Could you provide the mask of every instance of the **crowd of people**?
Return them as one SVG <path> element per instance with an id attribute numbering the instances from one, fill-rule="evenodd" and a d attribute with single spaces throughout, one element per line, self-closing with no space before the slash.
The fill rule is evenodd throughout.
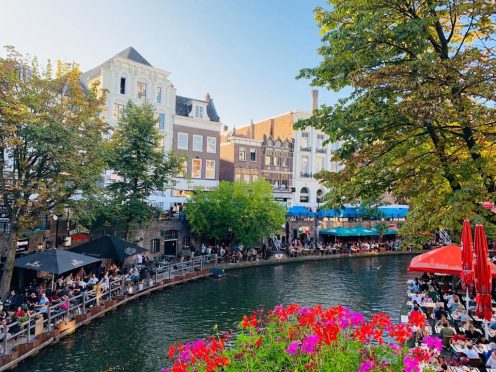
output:
<path id="1" fill-rule="evenodd" d="M 408 316 L 409 321 L 423 316 L 427 322 L 425 327 L 414 327 L 415 333 L 411 343 L 421 343 L 424 338 L 433 335 L 439 337 L 443 340 L 444 348 L 438 359 L 437 371 L 445 371 L 455 368 L 462 371 L 470 371 L 474 368 L 483 369 L 496 368 L 496 317 L 496 309 L 493 308 L 493 318 L 489 325 L 487 334 L 484 325 L 483 320 L 478 318 L 475 313 L 476 303 L 472 292 L 467 298 L 460 281 L 446 276 L 438 276 L 425 273 L 421 276 L 409 281 L 408 300 L 409 311 Z"/>

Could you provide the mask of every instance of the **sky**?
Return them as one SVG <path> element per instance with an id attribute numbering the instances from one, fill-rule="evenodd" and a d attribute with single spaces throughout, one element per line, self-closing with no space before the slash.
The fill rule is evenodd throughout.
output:
<path id="1" fill-rule="evenodd" d="M 294 79 L 301 68 L 318 66 L 320 59 L 316 49 L 321 45 L 319 30 L 313 18 L 313 10 L 318 6 L 325 6 L 325 0 L 132 0 L 0 0 L 0 45 L 14 45 L 19 52 L 37 56 L 41 63 L 47 59 L 77 62 L 83 71 L 91 69 L 129 46 L 135 47 L 153 66 L 171 72 L 170 79 L 176 88 L 178 95 L 201 99 L 209 92 L 214 101 L 222 122 L 232 128 L 244 125 L 295 109 L 311 111 L 310 81 Z M 319 88 L 319 103 L 332 104 L 342 95 Z"/>

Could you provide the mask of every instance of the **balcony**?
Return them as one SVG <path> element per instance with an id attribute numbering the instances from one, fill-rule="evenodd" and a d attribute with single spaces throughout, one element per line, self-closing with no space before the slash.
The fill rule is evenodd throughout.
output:
<path id="1" fill-rule="evenodd" d="M 300 151 L 305 152 L 311 152 L 312 148 L 309 146 L 300 146 Z"/>
<path id="2" fill-rule="evenodd" d="M 324 148 L 317 148 L 316 151 L 318 153 L 326 154 L 324 153 L 326 153 L 326 149 Z"/>
<path id="3" fill-rule="evenodd" d="M 311 178 L 312 176 L 312 174 L 307 172 L 300 172 L 300 178 Z"/>

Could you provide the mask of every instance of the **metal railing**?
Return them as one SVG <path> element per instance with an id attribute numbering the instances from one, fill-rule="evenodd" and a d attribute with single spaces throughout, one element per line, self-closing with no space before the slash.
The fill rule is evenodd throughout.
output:
<path id="1" fill-rule="evenodd" d="M 220 258 L 216 255 L 194 257 L 188 261 L 173 263 L 164 262 L 156 266 L 154 273 L 146 280 L 132 280 L 128 277 L 123 276 L 109 280 L 109 285 L 96 285 L 90 290 L 84 291 L 78 295 L 49 306 L 39 306 L 37 311 L 30 314 L 13 323 L 6 326 L 4 330 L 0 332 L 0 356 L 4 356 L 12 352 L 21 345 L 29 343 L 43 335 L 58 329 L 59 324 L 64 324 L 71 328 L 70 322 L 76 320 L 75 324 L 84 321 L 83 317 L 78 321 L 77 316 L 87 314 L 94 315 L 102 310 L 98 306 L 117 297 L 140 292 L 162 284 L 164 280 L 171 280 L 176 277 L 204 270 L 205 266 L 218 263 Z M 100 310 L 92 314 L 92 308 Z"/>

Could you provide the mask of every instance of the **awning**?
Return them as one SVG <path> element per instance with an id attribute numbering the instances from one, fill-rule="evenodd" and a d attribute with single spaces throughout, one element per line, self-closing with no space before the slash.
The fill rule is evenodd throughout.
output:
<path id="1" fill-rule="evenodd" d="M 288 217 L 313 217 L 314 214 L 306 208 L 302 206 L 293 206 L 289 208 L 287 214 Z"/>
<path id="2" fill-rule="evenodd" d="M 359 227 L 348 228 L 340 227 L 323 230 L 319 231 L 321 235 L 332 235 L 340 237 L 350 237 L 354 236 L 358 237 L 365 236 L 379 236 L 380 232 L 377 227 L 365 228 L 367 227 L 357 226 Z M 384 231 L 382 235 L 394 235 L 398 233 L 398 230 L 390 228 Z"/>
<path id="3" fill-rule="evenodd" d="M 52 273 L 59 275 L 72 270 L 94 263 L 99 262 L 100 260 L 89 256 L 76 253 L 54 248 L 42 252 L 31 254 L 15 260 L 15 267 Z"/>
<path id="4" fill-rule="evenodd" d="M 147 250 L 135 244 L 113 237 L 106 236 L 75 247 L 71 249 L 71 252 L 79 253 L 99 258 L 111 259 L 117 262 L 123 261 L 129 257 L 147 251 Z"/>

